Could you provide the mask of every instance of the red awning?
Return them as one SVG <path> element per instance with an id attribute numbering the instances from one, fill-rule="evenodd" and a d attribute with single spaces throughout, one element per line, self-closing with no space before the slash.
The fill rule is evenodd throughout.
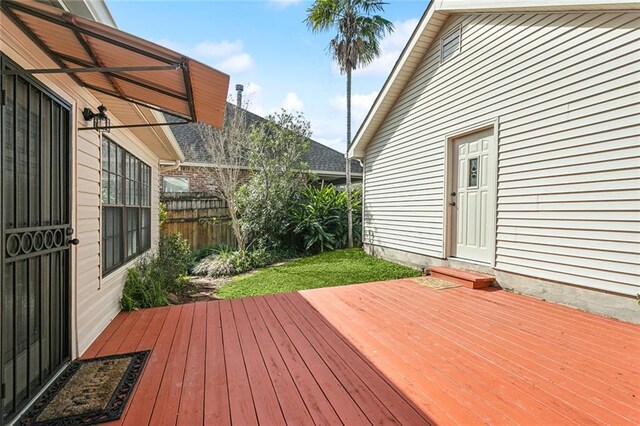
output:
<path id="1" fill-rule="evenodd" d="M 23 2 L 11 0 L 1 0 L 0 4 L 3 12 L 55 61 L 61 69 L 24 70 L 28 74 L 66 72 L 80 85 L 96 92 L 108 95 L 182 118 L 186 121 L 198 121 L 222 128 L 230 76 L 169 49 L 119 30 L 35 1 Z"/>

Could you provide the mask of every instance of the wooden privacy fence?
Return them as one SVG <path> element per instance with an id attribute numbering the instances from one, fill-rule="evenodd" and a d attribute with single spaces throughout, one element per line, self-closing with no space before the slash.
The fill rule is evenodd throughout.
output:
<path id="1" fill-rule="evenodd" d="M 165 205 L 167 215 L 163 227 L 163 231 L 169 233 L 179 233 L 188 240 L 193 250 L 218 244 L 226 244 L 232 247 L 236 247 L 236 241 L 233 233 L 226 203 L 225 201 L 210 194 L 196 193 L 162 193 L 160 199 Z"/>

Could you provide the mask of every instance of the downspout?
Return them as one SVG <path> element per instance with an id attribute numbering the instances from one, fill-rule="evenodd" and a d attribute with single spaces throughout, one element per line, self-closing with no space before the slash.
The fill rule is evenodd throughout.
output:
<path id="1" fill-rule="evenodd" d="M 362 174 L 361 195 L 361 243 L 364 250 L 365 234 L 365 181 L 366 177 L 365 158 L 364 157 L 360 158 L 355 158 L 360 164 L 362 168 Z"/>

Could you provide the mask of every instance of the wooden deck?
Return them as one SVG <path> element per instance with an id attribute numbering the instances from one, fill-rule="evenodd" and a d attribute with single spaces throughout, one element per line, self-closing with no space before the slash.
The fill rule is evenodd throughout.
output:
<path id="1" fill-rule="evenodd" d="M 502 291 L 460 289 L 434 290 L 407 279 L 390 282 L 331 288 L 273 296 L 177 306 L 120 314 L 82 357 L 89 357 L 151 349 L 150 359 L 120 422 L 129 425 L 154 424 L 214 425 L 395 424 L 640 424 L 640 327 Z"/>

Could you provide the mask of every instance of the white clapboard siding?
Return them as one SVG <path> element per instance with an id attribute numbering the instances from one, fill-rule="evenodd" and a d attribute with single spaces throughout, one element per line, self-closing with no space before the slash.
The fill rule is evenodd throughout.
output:
<path id="1" fill-rule="evenodd" d="M 365 243 L 443 258 L 443 237 L 445 137 L 499 118 L 497 226 L 495 269 L 629 295 L 640 292 L 640 14 L 633 12 L 565 13 L 487 13 L 451 15 L 366 149 L 365 161 Z M 461 53 L 440 65 L 439 38 L 460 24 L 462 28 Z"/>
<path id="2" fill-rule="evenodd" d="M 72 296 L 73 300 L 72 325 L 74 348 L 74 355 L 80 355 L 119 312 L 122 292 L 127 265 L 101 279 L 101 201 L 100 180 L 101 168 L 100 141 L 96 131 L 76 131 L 88 124 L 82 119 L 81 110 L 86 106 L 94 110 L 101 103 L 86 90 L 76 85 L 70 77 L 61 75 L 37 75 L 42 84 L 72 105 L 72 111 L 76 119 L 72 140 L 73 170 L 74 178 L 72 192 L 73 203 L 72 222 L 80 244 L 72 249 Z M 25 69 L 55 67 L 51 60 L 42 52 L 8 19 L 0 19 L 0 33 L 2 33 L 2 52 Z M 159 194 L 159 159 L 129 130 L 113 129 L 109 137 L 152 167 L 152 210 L 151 215 L 152 248 L 157 245 L 159 230 L 157 221 Z M 112 115 L 112 124 L 119 124 L 116 119 Z"/>

